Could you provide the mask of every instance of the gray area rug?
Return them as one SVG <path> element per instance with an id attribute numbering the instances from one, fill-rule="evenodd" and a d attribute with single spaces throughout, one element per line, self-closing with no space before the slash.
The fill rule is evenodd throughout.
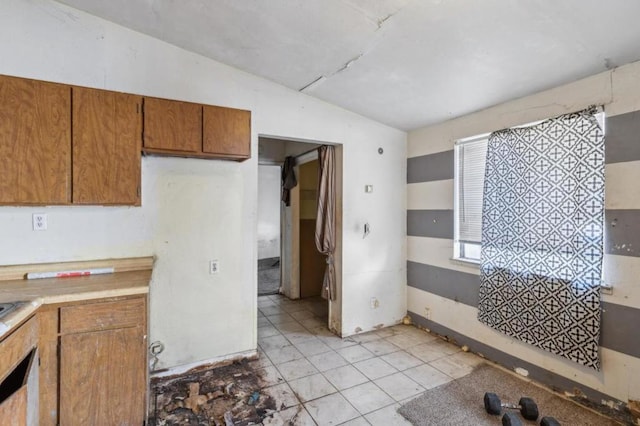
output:
<path id="1" fill-rule="evenodd" d="M 521 419 L 524 425 L 534 425 L 544 416 L 553 416 L 564 426 L 574 425 L 579 426 L 600 426 L 617 425 L 620 424 L 592 412 L 572 402 L 559 397 L 547 390 L 488 364 L 480 364 L 473 372 L 466 376 L 427 391 L 417 398 L 403 405 L 398 412 L 415 426 L 472 425 L 501 425 L 501 417 L 488 414 L 484 409 L 483 398 L 485 392 L 495 392 L 503 402 L 517 403 L 521 396 L 531 396 L 537 403 L 540 414 L 537 422 Z"/>

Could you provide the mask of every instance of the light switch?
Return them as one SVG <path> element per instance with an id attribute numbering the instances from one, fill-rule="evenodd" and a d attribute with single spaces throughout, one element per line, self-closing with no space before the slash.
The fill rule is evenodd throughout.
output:
<path id="1" fill-rule="evenodd" d="M 373 185 L 365 185 L 365 193 L 372 193 L 373 191 Z"/>

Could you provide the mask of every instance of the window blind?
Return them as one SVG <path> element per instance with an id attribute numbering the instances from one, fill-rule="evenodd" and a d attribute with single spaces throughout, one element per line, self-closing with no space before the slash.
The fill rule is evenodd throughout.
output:
<path id="1" fill-rule="evenodd" d="M 481 243 L 482 225 L 482 209 L 485 171 L 487 144 L 488 139 L 482 139 L 461 143 L 458 147 L 458 207 L 458 242 L 477 243 Z"/>

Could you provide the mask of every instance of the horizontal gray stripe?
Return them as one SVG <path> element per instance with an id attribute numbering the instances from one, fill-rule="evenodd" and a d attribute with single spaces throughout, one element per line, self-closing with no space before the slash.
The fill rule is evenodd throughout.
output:
<path id="1" fill-rule="evenodd" d="M 415 262 L 409 261 L 407 264 L 407 284 L 411 287 L 417 288 L 437 295 L 452 300 L 474 307 L 478 307 L 479 281 L 479 276 L 477 275 Z"/>
<path id="2" fill-rule="evenodd" d="M 640 257 L 640 210 L 605 210 L 605 252 L 609 254 L 627 256 Z M 639 183 L 633 182 L 628 182 L 629 185 L 636 185 Z"/>
<path id="3" fill-rule="evenodd" d="M 460 346 L 467 345 L 472 352 L 480 354 L 486 358 L 499 364 L 513 371 L 516 368 L 523 368 L 529 372 L 528 377 L 536 381 L 545 385 L 558 392 L 566 391 L 575 394 L 580 394 L 575 390 L 578 390 L 590 400 L 599 404 L 603 401 L 614 400 L 619 403 L 623 403 L 613 397 L 574 381 L 509 354 L 450 329 L 433 321 L 427 319 L 413 312 L 409 311 L 408 313 L 414 323 L 426 328 L 439 335 L 445 336 Z"/>
<path id="4" fill-rule="evenodd" d="M 610 209 L 605 211 L 605 233 L 604 250 L 606 254 L 640 257 L 640 210 L 636 209 L 630 210 L 614 210 Z M 442 238 L 453 239 L 453 232 L 454 226 L 453 221 L 454 215 L 453 210 L 407 210 L 407 236 Z"/>
<path id="5" fill-rule="evenodd" d="M 416 157 L 407 158 L 407 183 L 416 183 L 440 180 L 453 179 L 454 175 L 454 150 L 447 151 Z"/>
<path id="6" fill-rule="evenodd" d="M 633 161 L 640 160 L 640 110 L 628 113 L 614 116 L 606 118 L 605 131 L 605 163 L 612 163 Z"/>
<path id="7" fill-rule="evenodd" d="M 606 302 L 601 302 L 602 311 L 601 328 L 601 346 L 638 358 L 640 358 L 640 340 L 632 336 L 637 336 L 637 328 L 640 323 L 640 309 Z"/>
<path id="8" fill-rule="evenodd" d="M 479 282 L 479 276 L 459 271 L 408 261 L 407 266 L 407 285 L 433 294 L 477 308 L 478 304 Z M 601 322 L 601 346 L 609 349 L 635 357 L 640 358 L 640 339 L 630 338 L 636 334 L 636 328 L 640 321 L 640 309 L 607 302 L 601 302 L 602 311 Z"/>
<path id="9" fill-rule="evenodd" d="M 454 229 L 453 220 L 454 217 L 453 210 L 407 210 L 407 235 L 414 236 L 440 238 L 453 239 L 453 233 Z"/>

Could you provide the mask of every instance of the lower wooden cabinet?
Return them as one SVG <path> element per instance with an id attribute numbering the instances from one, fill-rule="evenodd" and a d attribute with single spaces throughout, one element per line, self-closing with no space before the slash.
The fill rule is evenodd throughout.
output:
<path id="1" fill-rule="evenodd" d="M 50 353 L 46 368 L 50 374 L 43 371 L 45 378 L 41 379 L 41 403 L 47 403 L 50 407 L 41 407 L 41 425 L 142 425 L 145 421 L 147 380 L 146 321 L 146 296 L 119 300 L 95 301 L 78 305 L 65 305 L 58 308 L 57 356 L 54 363 Z M 58 415 L 53 418 L 50 414 L 55 402 L 59 408 Z M 57 375 L 57 390 L 50 378 Z M 51 392 L 57 392 L 57 398 L 51 398 Z M 45 392 L 43 385 L 49 387 Z M 58 373 L 51 372 L 56 368 Z"/>

